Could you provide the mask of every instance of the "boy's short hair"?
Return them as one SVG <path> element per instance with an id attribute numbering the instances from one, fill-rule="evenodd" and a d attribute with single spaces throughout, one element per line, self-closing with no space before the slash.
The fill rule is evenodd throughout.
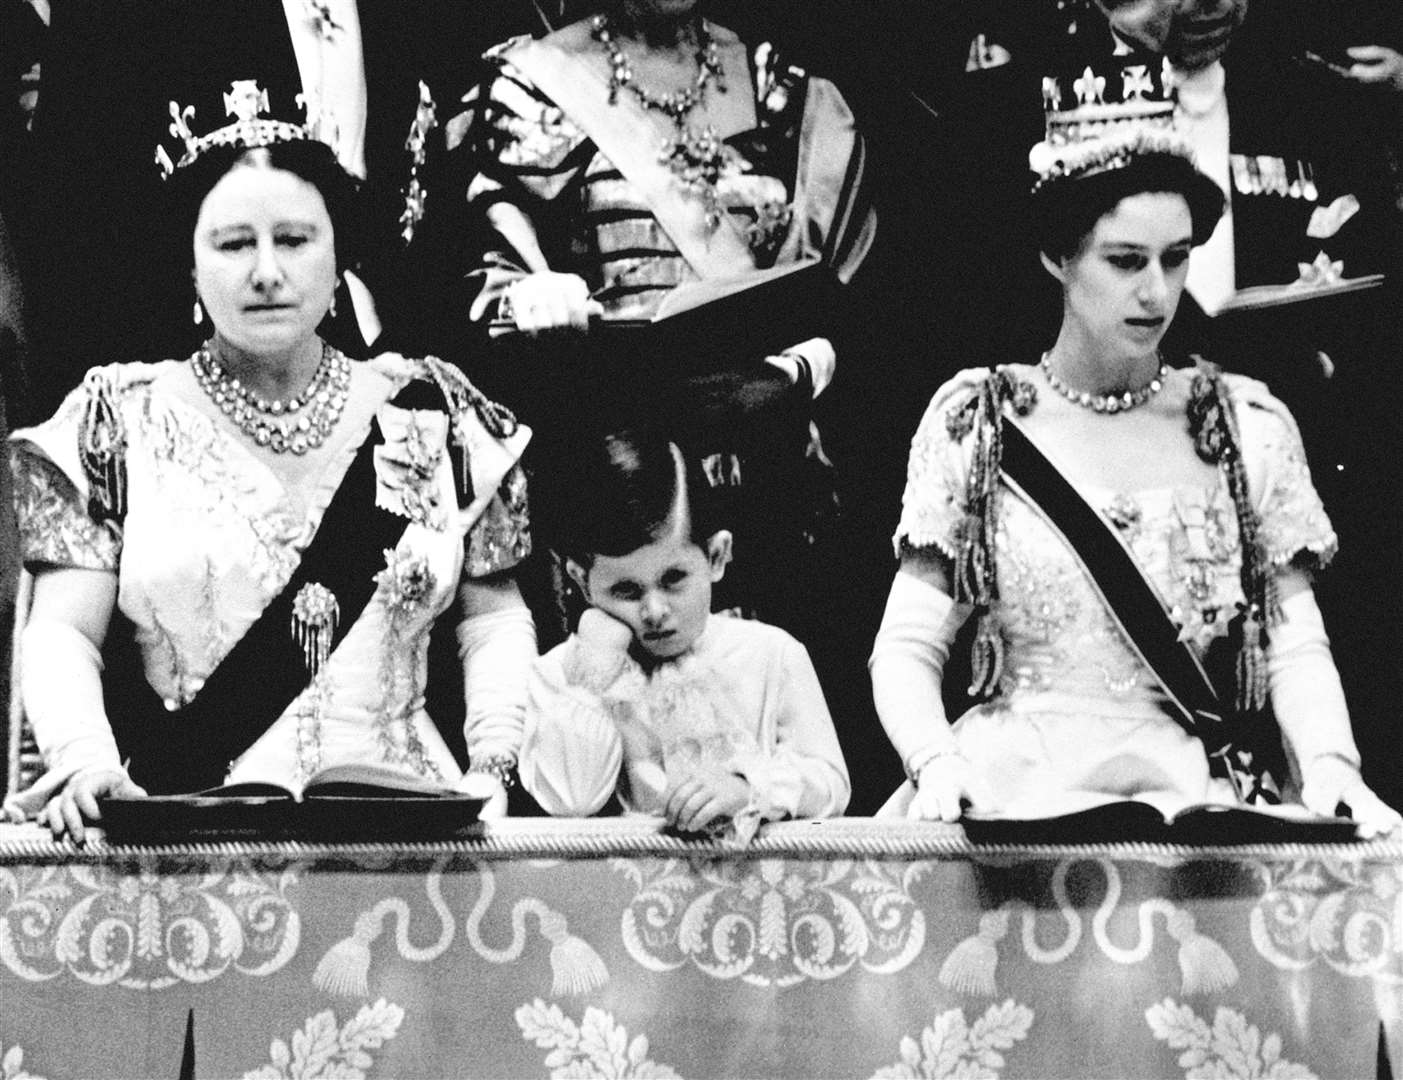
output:
<path id="1" fill-rule="evenodd" d="M 660 431 L 636 427 L 614 430 L 584 439 L 570 456 L 570 468 L 555 480 L 563 485 L 555 516 L 554 545 L 558 553 L 587 568 L 597 556 L 620 557 L 665 537 L 672 531 L 676 512 L 686 513 L 689 539 L 702 548 L 721 526 L 716 521 L 711 489 L 696 459 L 689 459 Z"/>

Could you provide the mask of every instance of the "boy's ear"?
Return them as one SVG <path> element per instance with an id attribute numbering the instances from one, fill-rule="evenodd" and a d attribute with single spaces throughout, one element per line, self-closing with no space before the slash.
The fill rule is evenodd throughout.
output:
<path id="1" fill-rule="evenodd" d="M 580 589 L 586 601 L 590 601 L 590 593 L 588 585 L 588 571 L 573 559 L 567 558 L 565 564 L 567 573 Z"/>
<path id="2" fill-rule="evenodd" d="M 1059 261 L 1055 260 L 1046 252 L 1040 252 L 1039 256 L 1042 263 L 1047 272 L 1060 283 L 1065 283 L 1065 272 L 1063 264 Z"/>
<path id="3" fill-rule="evenodd" d="M 726 566 L 732 559 L 732 534 L 729 530 L 721 529 L 714 533 L 707 541 L 706 548 L 710 570 L 710 578 L 713 583 L 719 582 L 723 578 Z"/>

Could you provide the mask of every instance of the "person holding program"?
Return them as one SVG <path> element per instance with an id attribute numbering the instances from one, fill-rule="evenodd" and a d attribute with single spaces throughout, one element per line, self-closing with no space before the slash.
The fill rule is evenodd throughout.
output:
<path id="1" fill-rule="evenodd" d="M 967 801 L 974 811 L 1013 817 L 1047 816 L 1117 799 L 1141 799 L 1167 811 L 1202 802 L 1271 801 L 1273 764 L 1282 793 L 1325 815 L 1345 803 L 1365 836 L 1397 828 L 1401 818 L 1367 787 L 1310 577 L 1335 553 L 1336 537 L 1313 486 L 1293 418 L 1262 384 L 1210 368 L 1171 370 L 1157 351 L 1184 291 L 1191 250 L 1212 232 L 1224 205 L 1218 186 L 1194 167 L 1190 147 L 1173 127 L 1172 103 L 1138 93 L 1117 107 L 1095 100 L 1101 76 L 1089 69 L 1076 80 L 1077 99 L 1059 109 L 1057 86 L 1049 86 L 1048 137 L 1029 156 L 1037 180 L 1032 197 L 1042 263 L 1062 288 L 1060 332 L 1039 361 L 964 372 L 936 392 L 912 444 L 902 516 L 895 536 L 900 562 L 870 661 L 877 710 L 910 778 L 900 800 L 911 817 L 956 820 Z M 945 668 L 958 628 L 973 619 L 971 691 L 979 700 L 950 726 L 941 700 Z"/>
<path id="2" fill-rule="evenodd" d="M 511 574 L 530 549 L 523 475 L 517 463 L 529 434 L 450 365 L 389 354 L 352 363 L 321 337 L 341 272 L 354 258 L 358 186 L 305 125 L 267 116 L 267 94 L 243 80 L 226 95 L 234 121 L 197 136 L 194 111 L 171 104 L 174 153 L 165 153 L 172 227 L 189 238 L 195 320 L 209 326 L 207 341 L 188 359 L 94 367 L 51 420 L 12 435 L 22 555 L 35 580 L 19 672 L 23 700 L 48 772 L 6 806 L 79 839 L 100 814 L 99 797 L 184 792 L 248 780 L 295 786 L 323 767 L 372 762 L 504 803 L 520 738 L 527 674 L 536 651 L 532 622 Z M 455 619 L 466 692 L 457 702 L 471 764 L 466 776 L 424 704 L 429 634 L 442 616 Z"/>
<path id="3" fill-rule="evenodd" d="M 591 606 L 581 617 L 578 632 L 539 659 L 532 672 L 520 771 L 523 785 L 551 815 L 586 815 L 598 812 L 615 793 L 626 810 L 664 816 L 670 825 L 685 832 L 719 832 L 743 843 L 762 820 L 840 815 L 851 794 L 847 770 L 815 671 L 804 648 L 786 632 L 764 623 L 711 614 L 712 587 L 723 575 L 730 556 L 731 534 L 710 519 L 707 484 L 674 444 L 659 435 L 623 430 L 592 442 L 580 455 L 581 474 L 564 513 L 559 552 Z"/>

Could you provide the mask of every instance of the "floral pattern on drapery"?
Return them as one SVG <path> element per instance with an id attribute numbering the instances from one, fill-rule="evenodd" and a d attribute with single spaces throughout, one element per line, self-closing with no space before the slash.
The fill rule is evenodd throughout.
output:
<path id="1" fill-rule="evenodd" d="M 1211 1026 L 1189 1007 L 1167 998 L 1146 1010 L 1145 1017 L 1156 1038 L 1181 1053 L 1177 1062 L 1185 1071 L 1185 1080 L 1227 1080 L 1234 1077 L 1243 1080 L 1315 1080 L 1316 1074 L 1304 1065 L 1293 1063 L 1282 1057 L 1283 1044 L 1280 1034 L 1270 1033 L 1265 1036 L 1238 1011 L 1224 1006 L 1218 1006 Z"/>
<path id="2" fill-rule="evenodd" d="M 517 1009 L 515 1016 L 524 1038 L 550 1051 L 544 1062 L 553 1080 L 585 1080 L 591 1078 L 614 1080 L 676 1080 L 680 1076 L 672 1068 L 648 1059 L 649 1039 L 641 1034 L 630 1040 L 626 1029 L 615 1022 L 611 1013 L 589 1006 L 578 1024 L 557 1006 L 536 1000 Z"/>
<path id="3" fill-rule="evenodd" d="M 942 1080 L 947 1077 L 965 1080 L 997 1080 L 1006 1064 L 1004 1053 L 1027 1036 L 1034 1020 L 1033 1009 L 1009 999 L 1002 1003 L 991 1005 L 972 1023 L 967 1022 L 962 1008 L 955 1008 L 936 1014 L 931 1025 L 922 1030 L 919 1043 L 909 1036 L 901 1038 L 899 1063 L 877 1070 L 873 1080 Z"/>
<path id="4" fill-rule="evenodd" d="M 382 998 L 359 1009 L 355 1016 L 340 1025 L 333 1010 L 328 1009 L 308 1018 L 301 1031 L 294 1032 L 288 1042 L 274 1037 L 270 1049 L 270 1063 L 243 1074 L 245 1080 L 364 1080 L 375 1063 L 371 1051 L 381 1047 L 396 1035 L 405 1015 L 403 1008 Z"/>

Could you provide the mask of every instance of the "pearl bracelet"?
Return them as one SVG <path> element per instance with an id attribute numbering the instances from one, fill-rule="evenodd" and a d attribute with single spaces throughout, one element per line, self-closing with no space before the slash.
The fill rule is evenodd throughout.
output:
<path id="1" fill-rule="evenodd" d="M 471 760 L 468 773 L 478 773 L 490 775 L 497 779 L 505 789 L 512 789 L 516 784 L 516 772 L 517 762 L 515 758 L 509 755 L 494 755 Z"/>

